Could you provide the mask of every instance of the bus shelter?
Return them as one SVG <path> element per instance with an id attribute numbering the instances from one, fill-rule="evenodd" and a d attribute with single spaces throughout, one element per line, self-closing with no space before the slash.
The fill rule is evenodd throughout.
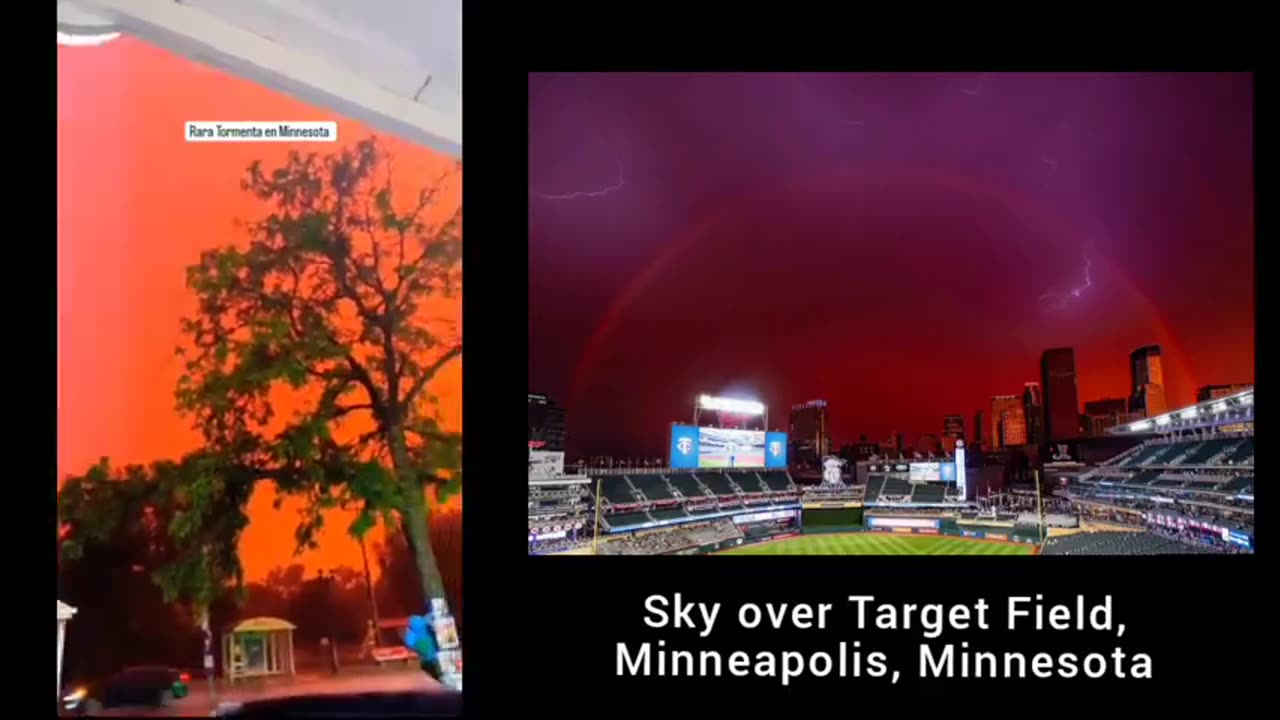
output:
<path id="1" fill-rule="evenodd" d="M 63 656 L 65 641 L 65 629 L 67 622 L 76 614 L 77 609 L 61 601 L 57 601 L 57 657 L 58 667 L 57 674 L 58 696 L 61 697 L 62 688 L 61 681 L 61 672 L 63 664 Z"/>
<path id="2" fill-rule="evenodd" d="M 239 679 L 288 675 L 296 675 L 293 634 L 297 626 L 282 619 L 270 617 L 257 617 L 241 621 L 223 636 L 223 652 L 222 656 L 223 676 L 232 684 Z"/>

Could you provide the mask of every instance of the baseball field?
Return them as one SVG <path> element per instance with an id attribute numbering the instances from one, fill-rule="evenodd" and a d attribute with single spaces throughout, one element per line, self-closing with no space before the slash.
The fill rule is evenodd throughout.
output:
<path id="1" fill-rule="evenodd" d="M 733 555 L 982 555 L 1031 555 L 1035 549 L 1035 545 L 980 540 L 936 535 L 914 535 L 862 532 L 859 533 L 808 535 L 733 548 L 716 554 Z"/>

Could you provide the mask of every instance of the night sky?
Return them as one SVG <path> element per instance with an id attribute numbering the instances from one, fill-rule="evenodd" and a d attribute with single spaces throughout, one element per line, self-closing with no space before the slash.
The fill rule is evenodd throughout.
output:
<path id="1" fill-rule="evenodd" d="M 963 414 L 968 427 L 993 394 L 1020 393 L 1025 381 L 1039 380 L 1039 354 L 1047 347 L 1075 347 L 1081 401 L 1128 394 L 1127 354 L 1143 344 L 1162 346 L 1170 405 L 1192 402 L 1197 385 L 1254 381 L 1252 79 L 1248 74 L 968 74 L 827 75 L 539 75 L 529 77 L 530 391 L 549 393 L 568 407 L 569 454 L 664 455 L 668 422 L 690 420 L 694 396 L 703 392 L 756 395 L 771 407 L 770 425 L 785 429 L 790 404 L 816 398 L 828 400 L 834 441 L 941 432 L 944 414 Z"/>

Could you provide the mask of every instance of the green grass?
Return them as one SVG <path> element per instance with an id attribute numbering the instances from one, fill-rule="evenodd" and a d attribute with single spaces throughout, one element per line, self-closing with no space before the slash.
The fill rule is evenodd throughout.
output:
<path id="1" fill-rule="evenodd" d="M 811 535 L 735 548 L 718 554 L 757 555 L 1030 555 L 1034 545 L 993 542 L 945 536 L 912 535 L 865 532 L 844 534 Z"/>

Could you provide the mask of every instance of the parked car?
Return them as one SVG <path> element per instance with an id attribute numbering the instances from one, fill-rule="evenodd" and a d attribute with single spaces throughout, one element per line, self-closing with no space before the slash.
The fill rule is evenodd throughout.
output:
<path id="1" fill-rule="evenodd" d="M 163 666 L 145 666 L 128 668 L 104 679 L 78 687 L 65 695 L 63 699 L 63 709 L 68 712 L 93 715 L 109 708 L 143 706 L 166 706 L 176 699 L 188 696 L 191 678 L 188 673 Z"/>

